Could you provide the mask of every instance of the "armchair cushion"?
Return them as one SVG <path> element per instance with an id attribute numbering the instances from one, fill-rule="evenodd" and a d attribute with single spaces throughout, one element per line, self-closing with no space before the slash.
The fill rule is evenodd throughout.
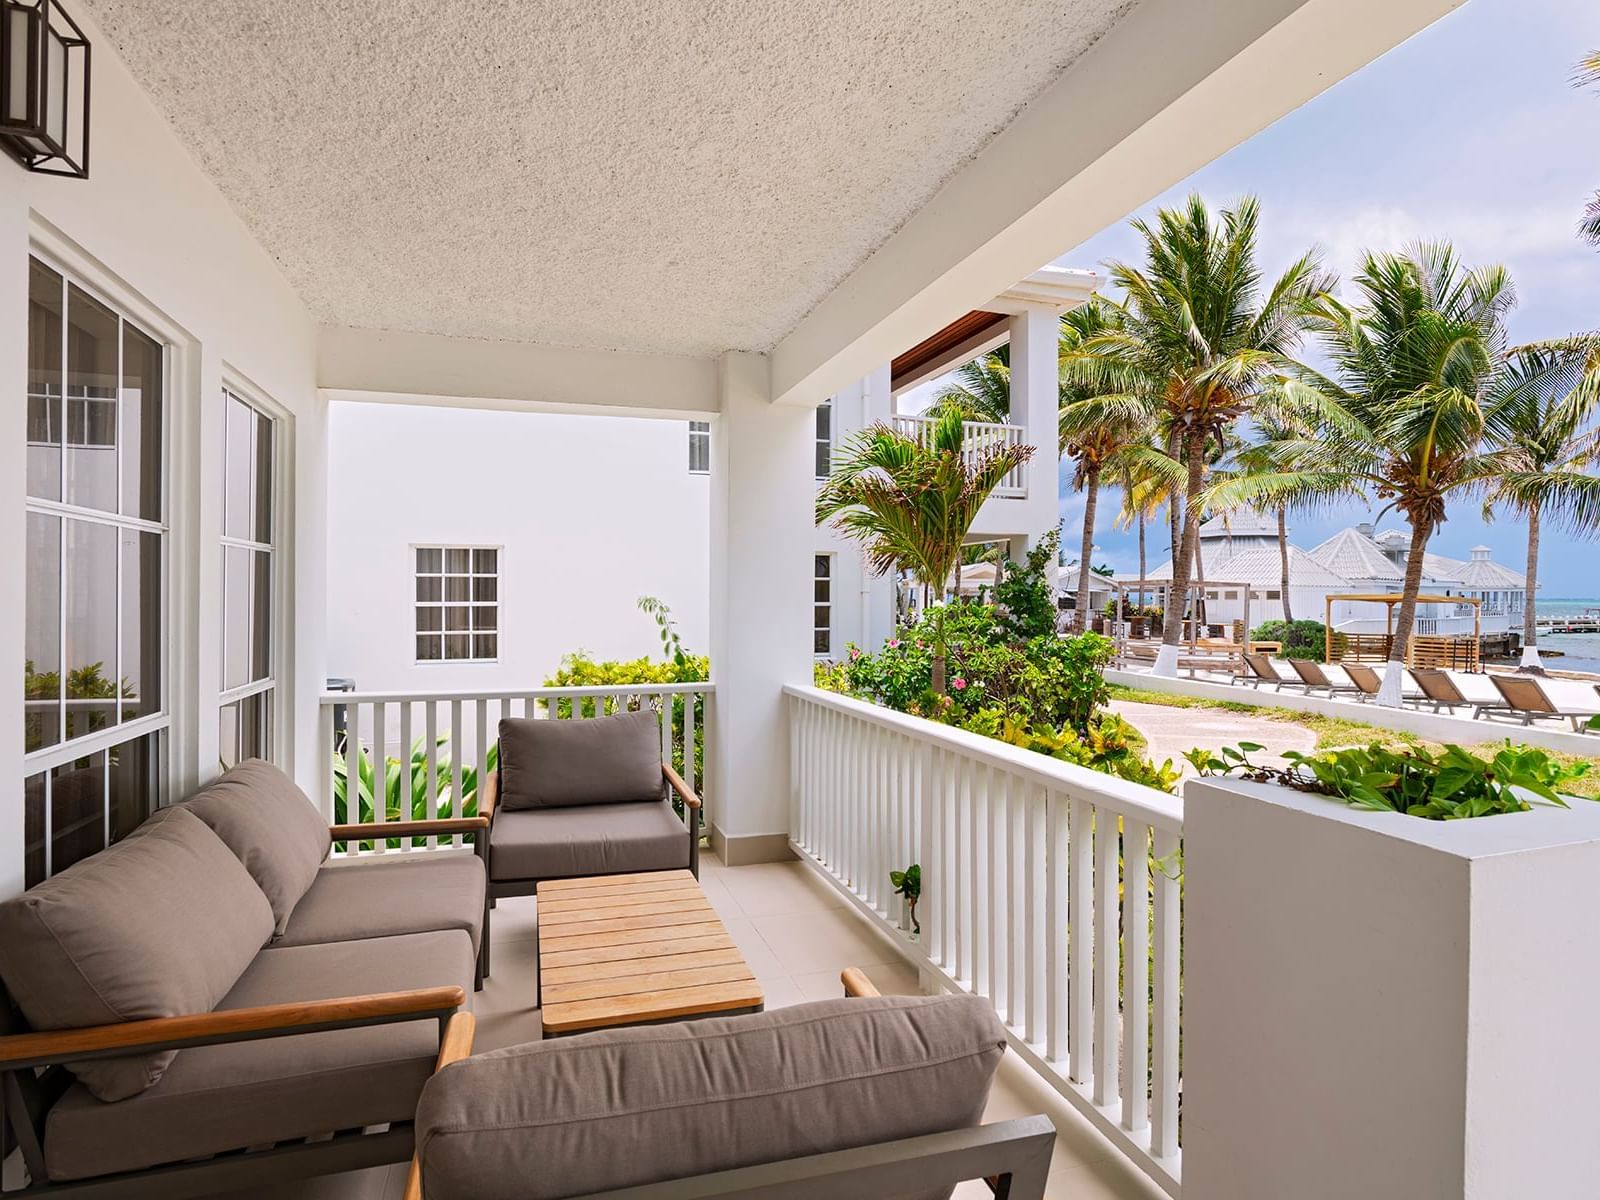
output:
<path id="1" fill-rule="evenodd" d="M 497 812 L 490 837 L 490 876 L 496 882 L 520 881 L 686 868 L 691 864 L 688 831 L 667 800 L 656 801 Z"/>
<path id="2" fill-rule="evenodd" d="M 499 722 L 499 808 L 512 811 L 552 807 L 657 800 L 664 794 L 659 717 L 651 708 L 588 719 L 548 720 L 505 718 Z"/>
<path id="3" fill-rule="evenodd" d="M 124 839 L 0 906 L 0 975 L 33 1029 L 52 1030 L 209 1011 L 228 993 L 272 934 L 272 913 L 265 897 L 235 856 L 199 818 L 179 807 L 161 811 Z M 158 1083 L 176 1053 L 169 1051 L 75 1064 L 71 1069 L 97 1101 L 115 1101 L 138 1094 Z"/>
<path id="4" fill-rule="evenodd" d="M 48 1114 L 44 1142 L 46 1165 L 53 1181 L 81 1179 L 334 1131 L 411 1120 L 422 1085 L 433 1069 L 440 1039 L 436 1021 L 421 1020 L 183 1049 L 159 1084 L 122 1104 L 103 1105 L 80 1087 L 70 1088 Z M 474 961 L 468 938 L 459 930 L 315 946 L 270 948 L 261 952 L 217 1008 L 227 1009 L 456 984 L 471 995 Z"/>
<path id="5" fill-rule="evenodd" d="M 823 1001 L 755 1015 L 610 1031 L 492 1051 L 446 1067 L 424 1087 L 417 1115 L 417 1146 L 427 1200 L 551 1200 L 972 1126 L 980 1122 L 993 1074 L 1004 1053 L 1004 1032 L 987 1000 L 965 995 Z"/>
<path id="6" fill-rule="evenodd" d="M 315 880 L 319 868 L 332 850 L 328 824 L 310 800 L 282 770 L 258 758 L 240 763 L 197 793 L 185 806 L 210 827 L 234 853 L 269 900 L 274 918 L 274 934 L 283 934 L 295 906 Z"/>

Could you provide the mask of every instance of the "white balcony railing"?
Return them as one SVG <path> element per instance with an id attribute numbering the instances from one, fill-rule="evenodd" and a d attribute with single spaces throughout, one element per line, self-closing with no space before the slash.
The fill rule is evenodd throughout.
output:
<path id="1" fill-rule="evenodd" d="M 583 719 L 646 707 L 667 715 L 660 725 L 662 760 L 675 763 L 686 781 L 698 791 L 703 791 L 707 711 L 715 689 L 710 682 L 428 693 L 325 693 L 321 698 L 320 734 L 326 771 L 319 799 L 328 820 L 428 819 L 461 813 L 456 798 L 475 803 L 477 783 L 483 778 L 501 717 L 532 717 L 536 719 Z M 354 761 L 370 772 L 378 757 L 385 761 L 384 790 L 388 800 L 363 813 L 350 804 L 336 805 L 340 772 Z M 447 836 L 427 839 L 429 849 L 457 840 Z M 705 827 L 709 828 L 712 798 L 703 795 Z M 383 840 L 371 844 L 372 853 L 385 852 Z M 360 854 L 361 848 L 352 844 L 343 853 Z"/>
<path id="2" fill-rule="evenodd" d="M 962 456 L 970 465 L 982 455 L 1005 446 L 1024 445 L 1024 428 L 1016 425 L 974 421 L 965 421 Z M 916 415 L 896 415 L 892 418 L 893 426 L 897 431 L 920 441 L 925 440 L 935 422 L 933 418 Z M 1026 466 L 1011 471 L 992 494 L 997 497 L 1010 498 L 1025 498 L 1027 494 Z"/>
<path id="3" fill-rule="evenodd" d="M 1179 1192 L 1179 1059 L 1182 800 L 990 739 L 808 687 L 790 687 L 791 845 L 862 911 L 901 940 L 909 956 L 947 988 L 984 994 L 996 1005 L 1014 1049 L 1171 1195 Z M 892 892 L 888 873 L 916 861 L 922 869 L 921 941 L 905 941 L 902 900 Z"/>

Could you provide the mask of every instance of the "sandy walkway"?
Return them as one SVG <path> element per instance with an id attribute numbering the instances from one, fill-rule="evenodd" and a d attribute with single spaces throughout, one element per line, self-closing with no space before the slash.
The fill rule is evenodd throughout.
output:
<path id="1" fill-rule="evenodd" d="M 1293 750 L 1308 753 L 1315 749 L 1316 738 L 1312 731 L 1298 724 L 1212 709 L 1186 708 L 1113 700 L 1108 707 L 1122 716 L 1145 736 L 1149 744 L 1148 757 L 1157 763 L 1169 758 L 1188 775 L 1194 774 L 1181 755 L 1198 745 L 1213 750 L 1243 742 L 1253 742 L 1265 747 L 1266 751 L 1251 756 L 1254 761 L 1282 765 L 1282 751 Z"/>

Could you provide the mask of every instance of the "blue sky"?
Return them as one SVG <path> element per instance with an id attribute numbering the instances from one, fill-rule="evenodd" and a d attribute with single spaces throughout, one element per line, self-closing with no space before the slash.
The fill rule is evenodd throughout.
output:
<path id="1" fill-rule="evenodd" d="M 1580 56 L 1600 46 L 1600 5 L 1593 0 L 1473 0 L 1140 209 L 1142 215 L 1196 190 L 1216 207 L 1252 192 L 1263 202 L 1261 262 L 1269 279 L 1312 244 L 1320 246 L 1329 267 L 1348 279 L 1362 249 L 1398 249 L 1418 238 L 1449 238 L 1468 264 L 1502 262 L 1513 272 L 1521 303 L 1511 322 L 1513 338 L 1528 340 L 1600 328 L 1600 255 L 1576 239 L 1575 227 L 1587 197 L 1600 187 L 1600 93 L 1571 87 L 1570 76 Z M 1508 516 L 1485 526 L 1474 503 L 1457 504 L 1432 544 L 1434 551 L 1465 559 L 1472 545 L 1489 544 L 1496 559 L 1520 570 L 1525 556 L 1525 530 Z M 1545 597 L 1600 597 L 1600 547 L 1551 532 L 1542 541 L 1540 594 Z M 1061 265 L 1099 268 L 1106 260 L 1138 261 L 1138 243 L 1124 221 L 1059 257 Z M 1295 518 L 1291 539 L 1306 548 L 1363 517 L 1362 507 Z M 1103 502 L 1096 561 L 1133 571 L 1137 562 L 1134 534 L 1113 530 Z M 1081 527 L 1082 500 L 1063 485 L 1064 542 L 1075 547 Z M 1163 560 L 1161 530 L 1151 536 L 1151 567 Z"/>

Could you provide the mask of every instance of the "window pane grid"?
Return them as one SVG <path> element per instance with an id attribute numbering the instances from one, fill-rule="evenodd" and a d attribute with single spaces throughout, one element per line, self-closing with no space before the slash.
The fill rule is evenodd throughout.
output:
<path id="1" fill-rule="evenodd" d="M 222 391 L 224 452 L 223 457 L 223 640 L 221 698 L 218 715 L 218 765 L 224 769 L 250 758 L 274 759 L 275 743 L 272 716 L 275 699 L 276 561 L 274 527 L 276 504 L 275 476 L 276 420 L 226 386 Z"/>
<path id="2" fill-rule="evenodd" d="M 832 651 L 831 596 L 831 578 L 832 554 L 819 554 L 814 556 L 814 613 L 813 652 L 817 655 L 829 655 Z"/>
<path id="3" fill-rule="evenodd" d="M 26 883 L 30 887 L 126 834 L 146 817 L 160 799 L 165 732 L 166 386 L 168 348 L 64 273 L 30 257 L 26 404 L 26 563 L 23 831 Z"/>
<path id="4" fill-rule="evenodd" d="M 498 547 L 418 546 L 414 548 L 415 657 L 417 662 L 486 662 L 498 660 Z"/>

